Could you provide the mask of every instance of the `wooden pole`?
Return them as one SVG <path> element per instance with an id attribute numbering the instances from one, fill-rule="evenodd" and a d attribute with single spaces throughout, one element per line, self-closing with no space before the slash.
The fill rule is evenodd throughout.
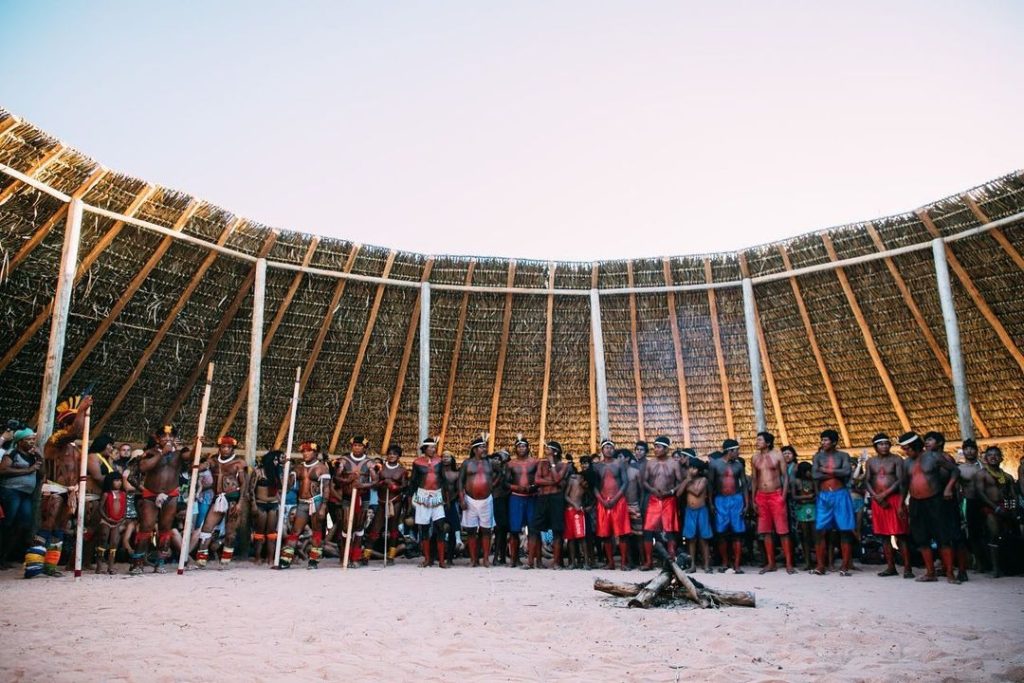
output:
<path id="1" fill-rule="evenodd" d="M 88 476 L 87 471 L 90 436 L 91 406 L 86 408 L 86 412 L 82 435 L 82 445 L 79 451 L 79 467 L 78 488 L 76 493 L 77 503 L 75 550 L 74 577 L 76 581 L 82 576 L 84 538 L 86 505 L 86 492 Z"/>
<path id="2" fill-rule="evenodd" d="M 782 443 L 789 443 L 789 438 L 782 412 L 782 408 L 776 383 L 763 325 L 761 324 L 759 311 L 751 283 L 751 299 L 753 303 L 754 324 L 760 357 L 769 392 L 777 427 Z M 749 269 L 745 254 L 741 251 L 738 256 L 742 274 L 744 278 L 750 278 Z"/>
<path id="3" fill-rule="evenodd" d="M 430 338 L 431 334 L 430 323 L 431 301 L 431 290 L 429 282 L 423 282 L 421 286 L 420 324 L 419 365 L 418 436 L 420 443 L 427 438 L 429 431 L 430 394 Z"/>
<path id="4" fill-rule="evenodd" d="M 512 301 L 512 292 L 507 292 L 505 297 L 502 330 L 500 341 L 499 352 L 496 369 L 495 382 L 492 397 L 488 437 L 488 451 L 493 452 L 495 443 L 497 418 L 504 368 L 507 351 L 507 345 L 510 332 Z M 509 267 L 507 279 L 507 287 L 511 288 L 514 283 L 516 262 L 513 258 L 509 263 Z"/>
<path id="5" fill-rule="evenodd" d="M 245 444 L 245 453 L 248 464 L 253 465 L 256 459 L 259 425 L 259 409 L 262 355 L 267 263 L 265 258 L 259 258 L 256 263 L 251 324 L 249 369 L 248 378 L 248 399 Z"/>
<path id="6" fill-rule="evenodd" d="M 385 290 L 385 286 L 382 282 L 377 289 L 353 367 L 349 376 L 349 382 L 330 442 L 330 452 L 335 452 L 354 394 L 365 355 L 377 318 Z M 390 250 L 384 266 L 382 277 L 387 278 L 390 273 L 396 254 L 395 250 Z"/>
<path id="7" fill-rule="evenodd" d="M 610 430 L 607 384 L 600 302 L 599 289 L 591 288 L 590 295 L 591 328 L 594 352 L 594 373 L 596 388 L 599 438 L 603 440 L 611 437 Z"/>
<path id="8" fill-rule="evenodd" d="M 177 574 L 183 575 L 189 555 L 193 525 L 195 500 L 201 460 L 201 454 L 211 392 L 214 367 L 214 363 L 209 363 L 197 426 L 197 430 L 190 476 L 186 510 L 182 538 L 182 545 L 179 555 Z"/>
<path id="9" fill-rule="evenodd" d="M 992 228 L 989 233 L 1006 253 L 1015 262 L 1019 269 L 1024 270 L 1024 257 L 1009 241 L 1006 237 L 1004 232 L 999 228 Z M 991 219 L 983 212 L 978 204 L 969 194 L 965 193 L 963 199 L 979 222 L 983 225 L 990 223 Z"/>
<path id="10" fill-rule="evenodd" d="M 342 561 L 342 566 L 343 570 L 347 570 L 349 565 L 349 561 L 352 537 L 354 526 L 354 516 L 357 496 L 361 495 L 356 487 L 359 477 L 358 469 L 355 472 L 356 478 L 350 490 L 350 501 L 346 524 L 347 528 L 346 532 L 344 548 L 344 555 Z"/>
<path id="11" fill-rule="evenodd" d="M 58 144 L 46 152 L 35 162 L 26 169 L 23 173 L 31 178 L 42 172 L 49 164 L 56 160 L 65 149 L 64 145 Z M 16 179 L 13 182 L 0 192 L 0 205 L 6 202 L 23 183 Z"/>
<path id="12" fill-rule="evenodd" d="M 679 395 L 682 422 L 683 438 L 684 447 L 691 447 L 690 420 L 689 415 L 687 389 L 684 364 L 681 348 L 681 338 L 678 321 L 675 293 L 669 290 L 666 294 L 669 315 L 669 319 L 676 369 L 677 386 Z M 670 287 L 673 283 L 673 279 L 670 259 L 666 257 L 663 261 L 663 268 L 665 283 Z"/>
<path id="13" fill-rule="evenodd" d="M 595 342 L 592 326 L 589 342 L 589 370 L 588 387 L 590 410 L 590 453 L 596 453 L 598 448 L 598 419 L 595 360 Z M 595 262 L 592 265 L 591 290 L 597 290 L 599 283 L 599 263 Z"/>
<path id="14" fill-rule="evenodd" d="M 638 439 L 646 440 L 642 386 L 638 337 L 638 329 L 636 299 L 636 293 L 631 291 L 628 297 L 630 313 L 630 336 L 635 394 L 637 414 L 637 421 Z M 631 259 L 627 263 L 627 275 L 628 287 L 632 290 L 634 285 L 633 263 Z"/>
<path id="15" fill-rule="evenodd" d="M 467 289 L 463 294 L 455 337 L 455 344 L 448 376 L 448 382 L 445 397 L 445 404 L 438 444 L 438 450 L 443 450 L 449 423 L 458 366 L 468 309 L 469 293 Z M 476 262 L 475 258 L 469 261 L 465 282 L 465 287 L 471 285 Z"/>
<path id="16" fill-rule="evenodd" d="M 940 237 L 933 240 L 933 256 L 935 265 L 939 297 L 945 325 L 947 345 L 949 354 L 949 360 L 953 375 L 953 385 L 960 428 L 961 439 L 974 438 L 974 433 L 965 368 L 961 347 L 957 315 L 946 258 L 945 244 Z"/>
<path id="17" fill-rule="evenodd" d="M 294 433 L 300 390 L 300 384 L 302 373 L 302 366 L 297 366 L 295 376 L 292 399 L 289 411 L 288 422 L 287 441 L 281 486 L 274 560 L 274 567 L 279 569 L 284 525 L 286 514 L 286 501 L 289 488 L 289 482 Z"/>
<path id="18" fill-rule="evenodd" d="M 540 422 L 539 429 L 541 446 L 545 443 L 546 435 L 547 410 L 550 384 L 552 343 L 553 331 L 553 294 L 549 294 L 547 298 L 545 338 L 545 365 L 543 378 Z M 549 262 L 549 289 L 554 290 L 556 262 Z"/>
<path id="19" fill-rule="evenodd" d="M 709 308 L 713 339 L 722 392 L 726 423 L 726 430 L 729 437 L 734 437 L 735 433 L 728 378 L 725 363 L 718 317 L 717 300 L 714 288 L 708 288 L 708 294 Z M 705 282 L 709 285 L 714 281 L 710 259 L 704 258 Z"/>
<path id="20" fill-rule="evenodd" d="M 742 292 L 743 290 L 744 314 L 752 390 L 752 397 L 755 421 L 755 427 L 758 432 L 766 430 L 766 423 L 763 398 L 763 389 L 761 379 L 761 370 L 759 342 L 756 327 L 756 316 L 752 281 L 748 277 L 743 279 Z"/>
<path id="21" fill-rule="evenodd" d="M 844 270 L 842 267 L 836 267 L 835 272 L 862 334 L 863 339 L 869 355 L 884 386 L 894 410 L 904 431 L 910 431 L 911 425 L 908 417 L 897 394 L 895 387 L 876 347 L 869 325 L 868 325 Z M 829 236 L 823 233 L 821 238 L 831 260 L 838 261 L 836 252 Z"/>
<path id="22" fill-rule="evenodd" d="M 59 392 L 58 387 L 65 342 L 69 311 L 80 241 L 82 217 L 82 202 L 76 199 L 71 201 L 66 224 L 59 273 L 54 299 L 53 312 L 42 384 L 42 388 L 37 421 L 38 443 L 45 444 L 52 433 L 52 424 Z"/>

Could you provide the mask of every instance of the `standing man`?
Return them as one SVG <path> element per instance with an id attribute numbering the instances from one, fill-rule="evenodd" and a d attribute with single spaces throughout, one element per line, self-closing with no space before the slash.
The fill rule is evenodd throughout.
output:
<path id="1" fill-rule="evenodd" d="M 873 438 L 874 456 L 869 459 L 867 465 L 866 488 L 871 498 L 871 508 L 873 533 L 883 538 L 883 550 L 887 565 L 886 569 L 877 574 L 882 577 L 897 576 L 894 553 L 890 537 L 894 536 L 902 559 L 904 578 L 914 578 L 907 541 L 909 528 L 906 509 L 904 503 L 904 464 L 902 458 L 891 452 L 891 441 L 885 433 L 878 433 Z"/>
<path id="2" fill-rule="evenodd" d="M 213 479 L 213 487 L 214 501 L 203 522 L 199 536 L 200 544 L 197 553 L 196 565 L 201 569 L 207 565 L 212 532 L 225 520 L 225 534 L 220 555 L 221 568 L 227 570 L 233 557 L 236 537 L 241 518 L 241 511 L 249 505 L 249 473 L 245 460 L 236 454 L 237 440 L 231 436 L 226 435 L 217 440 L 218 454 L 209 460 L 209 472 Z"/>
<path id="3" fill-rule="evenodd" d="M 774 448 L 774 435 L 766 431 L 758 433 L 755 444 L 756 452 L 752 460 L 752 488 L 754 492 L 754 510 L 757 515 L 757 530 L 763 541 L 767 563 L 758 573 L 763 574 L 777 571 L 775 555 L 774 534 L 778 534 L 781 540 L 787 574 L 794 574 L 792 540 L 789 534 L 788 505 L 789 478 L 786 462 L 781 452 Z"/>
<path id="4" fill-rule="evenodd" d="M 681 462 L 669 457 L 670 438 L 666 436 L 658 436 L 654 442 L 655 459 L 647 461 L 644 468 L 642 486 L 647 495 L 647 507 L 643 525 L 644 551 L 644 562 L 640 569 L 647 570 L 653 569 L 653 546 L 655 533 L 665 533 L 667 537 L 668 551 L 670 558 L 675 561 L 677 546 L 676 539 L 680 529 L 678 514 L 678 497 L 682 494 L 685 484 L 685 478 Z"/>
<path id="5" fill-rule="evenodd" d="M 565 515 L 565 501 L 564 488 L 570 465 L 562 461 L 562 446 L 558 441 L 550 440 L 545 443 L 545 459 L 539 462 L 536 473 L 537 497 L 534 517 L 530 524 L 529 535 L 530 543 L 528 567 L 542 568 L 541 555 L 541 531 L 551 531 L 553 537 L 552 548 L 552 569 L 562 569 L 562 541 L 564 533 Z"/>
<path id="6" fill-rule="evenodd" d="M 604 439 L 601 444 L 602 460 L 591 465 L 595 484 L 593 488 L 597 501 L 596 535 L 603 543 L 607 562 L 604 569 L 615 569 L 614 562 L 613 536 L 617 542 L 620 554 L 621 570 L 629 570 L 627 538 L 631 531 L 628 506 L 625 497 L 628 480 L 628 463 L 614 457 L 615 445 L 610 439 Z"/>
<path id="7" fill-rule="evenodd" d="M 733 569 L 736 574 L 742 574 L 741 563 L 742 534 L 746 531 L 744 516 L 749 503 L 747 480 L 743 464 L 738 460 L 739 444 L 735 439 L 724 439 L 722 446 L 722 457 L 710 459 L 708 472 L 709 488 L 715 513 L 715 530 L 718 537 L 718 547 L 722 563 L 721 572 L 725 572 L 729 565 L 728 549 L 731 541 L 733 553 Z"/>
<path id="8" fill-rule="evenodd" d="M 413 492 L 413 502 L 415 509 L 415 524 L 417 525 L 423 558 L 420 567 L 432 566 L 431 547 L 432 540 L 436 541 L 439 568 L 447 568 L 444 535 L 444 524 L 445 516 L 443 494 L 443 466 L 441 458 L 437 454 L 437 439 L 428 436 L 420 445 L 421 456 L 417 457 L 413 464 L 410 488 Z M 486 444 L 487 440 L 484 434 L 475 439 L 473 444 L 480 442 Z"/>
<path id="9" fill-rule="evenodd" d="M 493 506 L 494 466 L 486 454 L 486 441 L 477 438 L 470 446 L 469 457 L 462 465 L 459 471 L 459 495 L 462 511 L 461 525 L 467 544 L 472 568 L 480 565 L 480 552 L 482 543 L 482 563 L 484 567 L 490 567 L 491 533 L 494 523 L 492 512 Z"/>
<path id="10" fill-rule="evenodd" d="M 355 435 L 350 440 L 350 452 L 339 459 L 335 464 L 335 496 L 340 499 L 341 518 L 337 538 L 340 551 L 344 552 L 344 537 L 349 526 L 348 513 L 352 509 L 350 496 L 356 496 L 353 518 L 351 523 L 352 533 L 349 556 L 349 567 L 367 565 L 370 554 L 364 554 L 362 547 L 366 517 L 369 501 L 369 492 L 375 482 L 375 475 L 371 462 L 366 453 L 369 441 L 361 435 Z M 336 490 L 340 483 L 340 491 Z"/>
<path id="11" fill-rule="evenodd" d="M 179 475 L 182 469 L 181 449 L 176 428 L 172 425 L 163 425 L 150 440 L 149 445 L 139 462 L 139 470 L 143 480 L 141 496 L 138 500 L 139 528 L 129 573 L 142 574 L 142 566 L 152 543 L 153 535 L 157 536 L 157 554 L 153 563 L 155 573 L 165 573 L 164 563 L 170 556 L 170 542 L 175 520 L 179 495 Z M 180 552 L 188 552 L 187 548 Z"/>
<path id="12" fill-rule="evenodd" d="M 917 578 L 918 582 L 935 582 L 934 555 L 931 545 L 933 539 L 937 542 L 947 580 L 951 584 L 959 584 L 953 572 L 953 554 L 952 545 L 958 530 L 952 527 L 944 502 L 953 500 L 955 487 L 959 472 L 957 466 L 942 455 L 933 451 L 926 451 L 924 442 L 916 432 L 908 432 L 899 437 L 899 443 L 907 459 L 904 470 L 904 480 L 910 496 L 909 525 L 912 537 L 923 558 L 926 574 Z M 944 487 L 942 482 L 943 474 L 948 474 L 948 482 Z"/>
<path id="13" fill-rule="evenodd" d="M 496 565 L 506 565 L 508 549 L 509 508 L 510 487 L 508 477 L 508 464 L 510 460 L 510 455 L 507 450 L 502 449 L 490 456 L 493 467 L 493 483 L 492 487 L 494 522 L 494 548 Z"/>
<path id="14" fill-rule="evenodd" d="M 285 539 L 285 546 L 282 550 L 280 560 L 280 569 L 288 569 L 294 559 L 299 538 L 308 523 L 311 528 L 311 545 L 308 557 L 307 569 L 317 569 L 319 562 L 323 555 L 323 529 L 326 516 L 326 503 L 325 494 L 330 485 L 331 477 L 328 466 L 320 459 L 320 445 L 314 441 L 304 441 L 299 446 L 302 462 L 292 473 L 297 485 L 297 504 L 294 509 L 294 516 Z M 285 486 L 290 486 L 290 482 L 285 482 Z"/>
<path id="15" fill-rule="evenodd" d="M 1003 457 L 1001 450 L 995 446 L 989 446 L 984 454 L 985 466 L 976 478 L 976 492 L 982 505 L 981 511 L 987 531 L 988 549 L 991 554 L 992 578 L 998 578 L 1002 576 L 1000 557 L 1001 545 L 1005 534 L 1013 529 L 1015 523 L 1014 514 L 1016 499 L 1012 478 L 1000 468 Z"/>
<path id="16" fill-rule="evenodd" d="M 976 489 L 976 480 L 980 471 L 985 468 L 978 458 L 978 448 L 974 439 L 965 439 L 962 444 L 964 462 L 958 465 L 960 475 L 958 479 L 958 488 L 960 496 L 964 503 L 963 515 L 967 538 L 958 550 L 958 563 L 962 566 L 966 567 L 968 548 L 974 556 L 976 568 L 986 572 L 989 558 L 984 544 L 985 520 L 981 510 L 981 504 Z M 966 580 L 967 576 L 965 572 L 957 577 L 962 581 Z"/>
<path id="17" fill-rule="evenodd" d="M 384 466 L 381 471 L 377 486 L 379 490 L 378 497 L 383 496 L 381 521 L 375 525 L 388 530 L 385 540 L 387 563 L 392 563 L 397 555 L 399 536 L 398 526 L 399 520 L 403 519 L 404 505 L 404 493 L 407 487 L 408 473 L 401 463 L 402 447 L 398 444 L 390 444 L 387 450 Z"/>
<path id="18" fill-rule="evenodd" d="M 812 459 L 812 476 L 818 487 L 815 522 L 817 566 L 813 573 L 824 576 L 829 530 L 839 530 L 842 560 L 840 576 L 849 577 L 851 573 L 853 533 L 855 522 L 852 498 L 847 485 L 852 473 L 852 466 L 849 454 L 836 450 L 839 434 L 832 429 L 821 432 L 820 449 Z"/>
<path id="19" fill-rule="evenodd" d="M 49 576 L 61 576 L 57 569 L 63 545 L 64 533 L 69 517 L 76 512 L 80 450 L 74 441 L 82 436 L 87 409 L 92 403 L 92 396 L 81 397 L 73 396 L 57 405 L 56 430 L 43 447 L 46 478 L 42 486 L 41 519 L 39 535 L 46 550 L 44 558 L 43 573 Z"/>
<path id="20" fill-rule="evenodd" d="M 535 511 L 536 489 L 535 478 L 538 465 L 538 461 L 530 455 L 529 444 L 520 433 L 515 443 L 516 458 L 509 463 L 509 478 L 511 495 L 509 501 L 509 522 L 511 567 L 519 566 L 520 535 L 523 527 L 527 527 L 531 524 Z M 528 550 L 528 563 L 525 568 L 531 568 L 529 563 L 532 553 Z"/>

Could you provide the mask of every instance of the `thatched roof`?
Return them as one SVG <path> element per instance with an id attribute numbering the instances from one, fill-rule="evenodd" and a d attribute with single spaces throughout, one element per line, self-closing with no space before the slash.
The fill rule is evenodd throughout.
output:
<path id="1" fill-rule="evenodd" d="M 1024 177 L 1014 173 L 908 213 L 835 228 L 733 253 L 590 263 L 428 256 L 270 228 L 176 191 L 101 169 L 96 162 L 0 109 L 0 162 L 70 195 L 83 189 L 85 203 L 138 217 L 269 260 L 340 271 L 419 283 L 429 262 L 431 284 L 549 288 L 576 290 L 679 285 L 740 280 L 745 266 L 753 278 L 797 268 L 830 262 L 829 243 L 839 260 L 878 251 L 872 231 L 885 249 L 929 242 L 933 229 L 946 236 L 1024 211 Z M 65 351 L 66 393 L 94 382 L 98 419 L 118 438 L 138 440 L 166 418 L 194 430 L 205 357 L 217 363 L 208 431 L 244 433 L 253 264 L 87 212 Z M 808 450 L 823 427 L 842 425 L 853 444 L 865 444 L 876 430 L 901 431 L 900 409 L 911 426 L 959 436 L 951 381 L 934 349 L 945 350 L 945 335 L 930 249 L 843 268 L 871 338 L 864 334 L 835 269 L 759 283 L 754 288 L 767 355 L 765 407 L 769 429 Z M 497 444 L 508 444 L 520 430 L 534 442 L 540 437 L 545 369 L 549 379 L 544 433 L 577 453 L 592 449 L 593 422 L 589 299 L 585 296 L 552 296 L 550 366 L 545 362 L 548 296 L 434 290 L 431 305 L 431 427 L 460 455 L 472 434 L 494 425 Z M 307 364 L 324 329 L 299 412 L 297 435 L 331 441 L 361 347 L 366 346 L 340 436 L 364 433 L 378 448 L 391 421 L 393 440 L 410 446 L 416 439 L 418 351 L 415 310 L 418 290 L 271 268 L 268 273 L 259 447 L 274 445 L 282 431 L 296 366 Z M 628 443 L 638 436 L 640 421 L 648 438 L 663 433 L 707 450 L 730 433 L 750 439 L 755 428 L 741 290 L 733 289 L 605 295 L 601 301 L 612 438 Z M 1024 223 L 948 243 L 962 270 L 951 264 L 972 402 L 981 433 L 997 437 L 1023 436 L 1024 346 Z M 36 412 L 63 230 L 64 203 L 0 173 L 0 291 L 3 303 L 0 370 L 4 414 L 29 418 Z M 670 305 L 674 305 L 682 372 L 679 376 Z M 379 289 L 378 314 L 363 342 Z M 889 376 L 896 396 L 891 399 L 882 377 Z M 395 390 L 402 392 L 389 421 Z M 683 402 L 690 432 L 683 434 Z"/>

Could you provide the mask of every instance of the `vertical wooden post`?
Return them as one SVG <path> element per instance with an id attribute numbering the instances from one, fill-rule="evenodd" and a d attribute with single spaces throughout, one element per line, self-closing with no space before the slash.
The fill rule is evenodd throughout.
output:
<path id="1" fill-rule="evenodd" d="M 753 306 L 753 319 L 762 367 L 768 387 L 769 396 L 776 422 L 778 435 L 782 443 L 789 443 L 789 438 L 782 412 L 781 403 L 778 392 L 763 326 L 760 320 L 756 297 L 753 293 L 753 289 L 751 284 L 751 299 Z M 741 271 L 743 278 L 750 278 L 749 269 L 745 254 L 741 251 L 738 255 Z M 763 390 L 762 392 L 762 416 L 763 414 Z M 758 430 L 763 431 L 764 427 Z"/>
<path id="2" fill-rule="evenodd" d="M 57 403 L 59 382 L 71 296 L 74 284 L 80 240 L 83 206 L 80 199 L 71 199 L 66 224 L 57 285 L 54 300 L 53 312 L 43 378 L 37 429 L 38 443 L 45 444 L 52 432 L 52 424 Z M 83 459 L 89 444 L 83 444 Z"/>
<path id="3" fill-rule="evenodd" d="M 502 381 L 507 351 L 508 338 L 510 333 L 510 329 L 512 306 L 512 292 L 507 292 L 505 297 L 502 330 L 500 342 L 495 381 L 492 398 L 489 428 L 489 437 L 488 450 L 493 452 L 496 437 L 495 433 Z M 516 267 L 516 260 L 510 260 L 507 282 L 507 288 L 513 287 Z"/>
<path id="4" fill-rule="evenodd" d="M 742 285 L 744 308 L 744 314 L 748 351 L 748 360 L 751 374 L 752 396 L 755 420 L 755 427 L 758 432 L 766 430 L 766 424 L 763 399 L 763 389 L 761 379 L 761 371 L 760 352 L 756 324 L 756 317 L 752 281 L 748 276 L 742 279 Z"/>
<path id="5" fill-rule="evenodd" d="M 443 449 L 449 423 L 459 360 L 468 309 L 469 296 L 470 292 L 468 290 L 463 293 L 455 336 L 455 340 L 445 396 L 445 403 L 438 444 L 438 450 Z M 472 283 L 473 275 L 477 262 L 475 258 L 469 260 L 465 280 L 465 286 L 469 287 Z"/>
<path id="6" fill-rule="evenodd" d="M 633 372 L 636 402 L 638 438 L 646 441 L 642 387 L 638 338 L 638 321 L 635 292 L 630 291 L 629 296 L 630 322 L 630 332 Z M 631 291 L 634 285 L 633 263 L 630 259 L 627 263 L 627 284 Z"/>
<path id="7" fill-rule="evenodd" d="M 595 348 L 593 332 L 591 332 L 589 346 L 589 374 L 588 389 L 590 408 L 590 453 L 596 453 L 598 445 L 598 417 L 596 391 Z M 599 263 L 595 261 L 592 265 L 591 289 L 597 289 L 599 282 Z"/>
<path id="8" fill-rule="evenodd" d="M 731 437 L 735 437 L 734 423 L 731 402 L 728 377 L 726 369 L 718 319 L 717 299 L 714 288 L 708 288 L 709 307 L 713 338 L 723 398 L 725 414 L 727 435 Z M 705 277 L 707 284 L 713 284 L 712 266 L 709 258 L 704 258 Z"/>
<path id="9" fill-rule="evenodd" d="M 599 436 L 600 440 L 610 438 L 609 412 L 605 362 L 599 293 L 596 288 L 591 288 L 590 293 L 591 327 L 594 351 L 594 373 L 596 385 Z"/>
<path id="10" fill-rule="evenodd" d="M 245 456 L 250 465 L 255 463 L 257 449 L 259 422 L 259 409 L 264 319 L 267 263 L 265 258 L 259 258 L 256 263 L 253 297 L 253 304 L 251 325 L 247 416 L 245 442 Z"/>
<path id="11" fill-rule="evenodd" d="M 668 291 L 666 294 L 669 313 L 669 321 L 676 367 L 676 374 L 682 420 L 683 442 L 685 447 L 691 447 L 690 421 L 689 416 L 687 390 L 684 364 L 681 349 L 681 337 L 679 329 L 675 295 L 674 291 Z M 666 286 L 673 287 L 673 281 L 670 258 L 665 257 L 663 261 L 664 278 Z"/>
<path id="12" fill-rule="evenodd" d="M 541 412 L 539 430 L 541 448 L 546 440 L 547 407 L 548 403 L 550 383 L 553 328 L 553 293 L 548 293 L 547 298 L 545 340 L 545 365 L 542 388 Z M 554 290 L 556 262 L 549 262 L 549 279 L 548 286 L 549 290 Z"/>
<path id="13" fill-rule="evenodd" d="M 946 257 L 944 240 L 936 237 L 932 242 L 932 248 L 935 265 L 939 296 L 945 324 L 949 360 L 953 376 L 952 380 L 960 429 L 960 440 L 974 437 L 965 367 L 962 354 L 957 316 Z"/>
<path id="14" fill-rule="evenodd" d="M 421 444 L 429 434 L 430 392 L 430 324 L 431 302 L 431 290 L 429 281 L 421 284 L 420 303 L 419 374 L 418 432 L 418 437 Z"/>

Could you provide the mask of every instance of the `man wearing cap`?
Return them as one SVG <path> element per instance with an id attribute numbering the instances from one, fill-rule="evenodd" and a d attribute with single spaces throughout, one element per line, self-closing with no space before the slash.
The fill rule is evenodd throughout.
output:
<path id="1" fill-rule="evenodd" d="M 20 428 L 10 432 L 10 449 L 0 456 L 0 507 L 4 511 L 0 527 L 2 534 L 0 541 L 0 569 L 9 569 L 8 559 L 14 549 L 20 554 L 28 544 L 33 522 L 33 498 L 39 471 L 44 461 L 36 446 L 36 434 L 29 428 Z M 31 576 L 42 572 L 42 562 L 33 562 Z M 29 563 L 26 563 L 26 576 L 30 577 Z"/>
<path id="2" fill-rule="evenodd" d="M 882 577 L 894 576 L 898 574 L 895 565 L 895 556 L 890 537 L 895 536 L 898 549 L 902 559 L 904 578 L 914 578 L 907 541 L 909 529 L 903 489 L 904 465 L 902 458 L 891 452 L 891 442 L 886 433 L 879 433 L 874 436 L 872 441 L 875 454 L 867 462 L 866 488 L 871 498 L 871 510 L 873 533 L 883 538 L 882 544 L 887 566 L 885 570 L 877 574 Z"/>
<path id="3" fill-rule="evenodd" d="M 164 564 L 170 555 L 170 542 L 176 514 L 179 495 L 179 478 L 182 468 L 181 448 L 176 428 L 172 425 L 164 425 L 152 435 L 143 456 L 139 459 L 139 470 L 142 481 L 141 495 L 137 500 L 139 519 L 139 529 L 136 535 L 136 543 L 132 557 L 131 574 L 141 574 L 143 563 L 149 553 L 154 535 L 157 537 L 157 555 L 153 560 L 154 572 L 165 573 Z"/>
<path id="4" fill-rule="evenodd" d="M 311 528 L 311 545 L 306 569 L 316 569 L 323 556 L 323 534 L 326 517 L 326 502 L 325 495 L 331 482 L 331 476 L 328 466 L 320 458 L 320 445 L 312 440 L 300 443 L 301 464 L 290 473 L 297 485 L 297 504 L 294 509 L 294 517 L 286 536 L 280 559 L 280 569 L 286 569 L 291 566 L 300 536 L 308 523 Z M 286 487 L 291 488 L 291 481 L 283 483 Z"/>
<path id="5" fill-rule="evenodd" d="M 414 491 L 413 502 L 415 509 L 415 524 L 417 525 L 423 558 L 420 567 L 432 566 L 432 541 L 436 542 L 438 563 L 439 568 L 447 568 L 445 551 L 444 528 L 445 515 L 443 495 L 443 463 L 437 452 L 437 439 L 428 436 L 420 445 L 421 454 L 413 463 L 410 489 Z M 486 444 L 487 440 L 484 435 L 480 435 L 473 441 Z"/>
<path id="6" fill-rule="evenodd" d="M 88 450 L 86 489 L 86 506 L 85 529 L 83 536 L 83 565 L 94 556 L 97 563 L 106 559 L 107 547 L 97 545 L 95 540 L 100 530 L 101 518 L 100 510 L 104 479 L 116 470 L 113 461 L 115 452 L 114 439 L 107 434 L 101 434 L 94 439 Z"/>
<path id="7" fill-rule="evenodd" d="M 510 485 L 509 512 L 510 551 L 511 567 L 519 566 L 520 535 L 523 527 L 529 527 L 534 515 L 537 489 L 534 481 L 539 461 L 530 454 L 529 443 L 520 433 L 515 443 L 516 457 L 508 464 L 508 473 Z M 529 556 L 526 568 L 529 568 Z"/>
<path id="8" fill-rule="evenodd" d="M 735 439 L 724 439 L 722 446 L 722 453 L 717 458 L 712 454 L 708 471 L 709 490 L 715 512 L 715 528 L 722 565 L 719 571 L 724 572 L 729 566 L 729 545 L 733 552 L 733 571 L 738 574 L 744 573 L 741 567 L 742 544 L 741 536 L 746 530 L 744 515 L 748 505 L 748 491 L 747 480 L 743 464 L 738 460 L 739 444 Z"/>
<path id="9" fill-rule="evenodd" d="M 752 488 L 754 492 L 754 511 L 757 516 L 757 531 L 763 540 L 767 564 L 758 572 L 762 574 L 777 571 L 775 555 L 774 535 L 778 534 L 781 540 L 787 573 L 794 574 L 792 540 L 789 535 L 789 528 L 787 500 L 789 487 L 789 478 L 784 457 L 774 446 L 775 436 L 766 431 L 758 433 L 755 444 L 756 452 L 752 459 Z"/>
<path id="10" fill-rule="evenodd" d="M 593 488 L 597 502 L 596 534 L 603 542 L 607 562 L 604 569 L 615 569 L 614 560 L 613 537 L 617 542 L 620 554 L 621 569 L 625 571 L 629 569 L 627 540 L 631 530 L 628 506 L 625 497 L 626 488 L 628 483 L 627 462 L 614 458 L 615 444 L 609 439 L 604 439 L 601 444 L 602 461 L 592 463 L 593 478 L 594 482 Z"/>
<path id="11" fill-rule="evenodd" d="M 197 552 L 197 567 L 204 568 L 207 564 L 212 533 L 226 517 L 225 526 L 225 534 L 220 559 L 220 567 L 227 570 L 233 557 L 235 541 L 240 520 L 240 512 L 248 506 L 249 493 L 248 470 L 245 460 L 236 454 L 237 440 L 226 434 L 218 440 L 218 454 L 209 461 L 209 472 L 213 479 L 214 502 L 203 523 L 199 535 L 200 543 Z"/>
<path id="12" fill-rule="evenodd" d="M 493 503 L 494 466 L 486 454 L 486 440 L 475 439 L 470 446 L 468 459 L 464 461 L 459 471 L 459 497 L 462 511 L 461 526 L 466 539 L 472 568 L 481 565 L 480 551 L 482 546 L 482 565 L 490 568 L 491 533 L 494 523 L 492 511 Z"/>
<path id="13" fill-rule="evenodd" d="M 812 476 L 818 487 L 815 524 L 817 565 L 813 573 L 817 575 L 825 575 L 829 531 L 836 530 L 840 533 L 842 561 L 840 576 L 851 576 L 853 532 L 855 524 L 852 498 L 847 485 L 852 473 L 852 463 L 848 454 L 837 450 L 838 432 L 830 429 L 822 432 L 819 450 L 812 459 Z"/>
<path id="14" fill-rule="evenodd" d="M 349 566 L 367 565 L 372 552 L 368 547 L 364 553 L 363 546 L 364 529 L 369 501 L 369 492 L 376 482 L 376 474 L 366 453 L 369 441 L 361 435 L 354 435 L 350 441 L 350 452 L 337 460 L 334 464 L 334 473 L 332 479 L 333 496 L 339 503 L 336 509 L 341 513 L 340 517 L 335 519 L 335 529 L 339 546 L 343 552 L 344 538 L 348 528 L 348 515 L 352 505 L 351 496 L 356 496 L 352 527 L 353 532 L 349 555 Z"/>
<path id="15" fill-rule="evenodd" d="M 685 486 L 685 478 L 682 466 L 679 462 L 669 457 L 670 438 L 666 436 L 658 436 L 654 442 L 655 460 L 648 460 L 643 470 L 642 486 L 647 495 L 647 506 L 643 524 L 644 552 L 644 562 L 640 569 L 647 570 L 653 569 L 653 545 L 656 532 L 667 534 L 668 552 L 671 558 L 675 559 L 677 546 L 677 536 L 679 532 L 678 499 Z"/>
<path id="16" fill-rule="evenodd" d="M 551 569 L 562 569 L 562 541 L 564 533 L 565 515 L 565 499 L 564 488 L 570 465 L 562 461 L 562 446 L 558 441 L 550 440 L 545 443 L 545 458 L 538 463 L 535 479 L 537 494 L 534 516 L 530 524 L 528 561 L 526 567 L 542 568 L 541 555 L 541 531 L 550 531 L 553 537 Z"/>

